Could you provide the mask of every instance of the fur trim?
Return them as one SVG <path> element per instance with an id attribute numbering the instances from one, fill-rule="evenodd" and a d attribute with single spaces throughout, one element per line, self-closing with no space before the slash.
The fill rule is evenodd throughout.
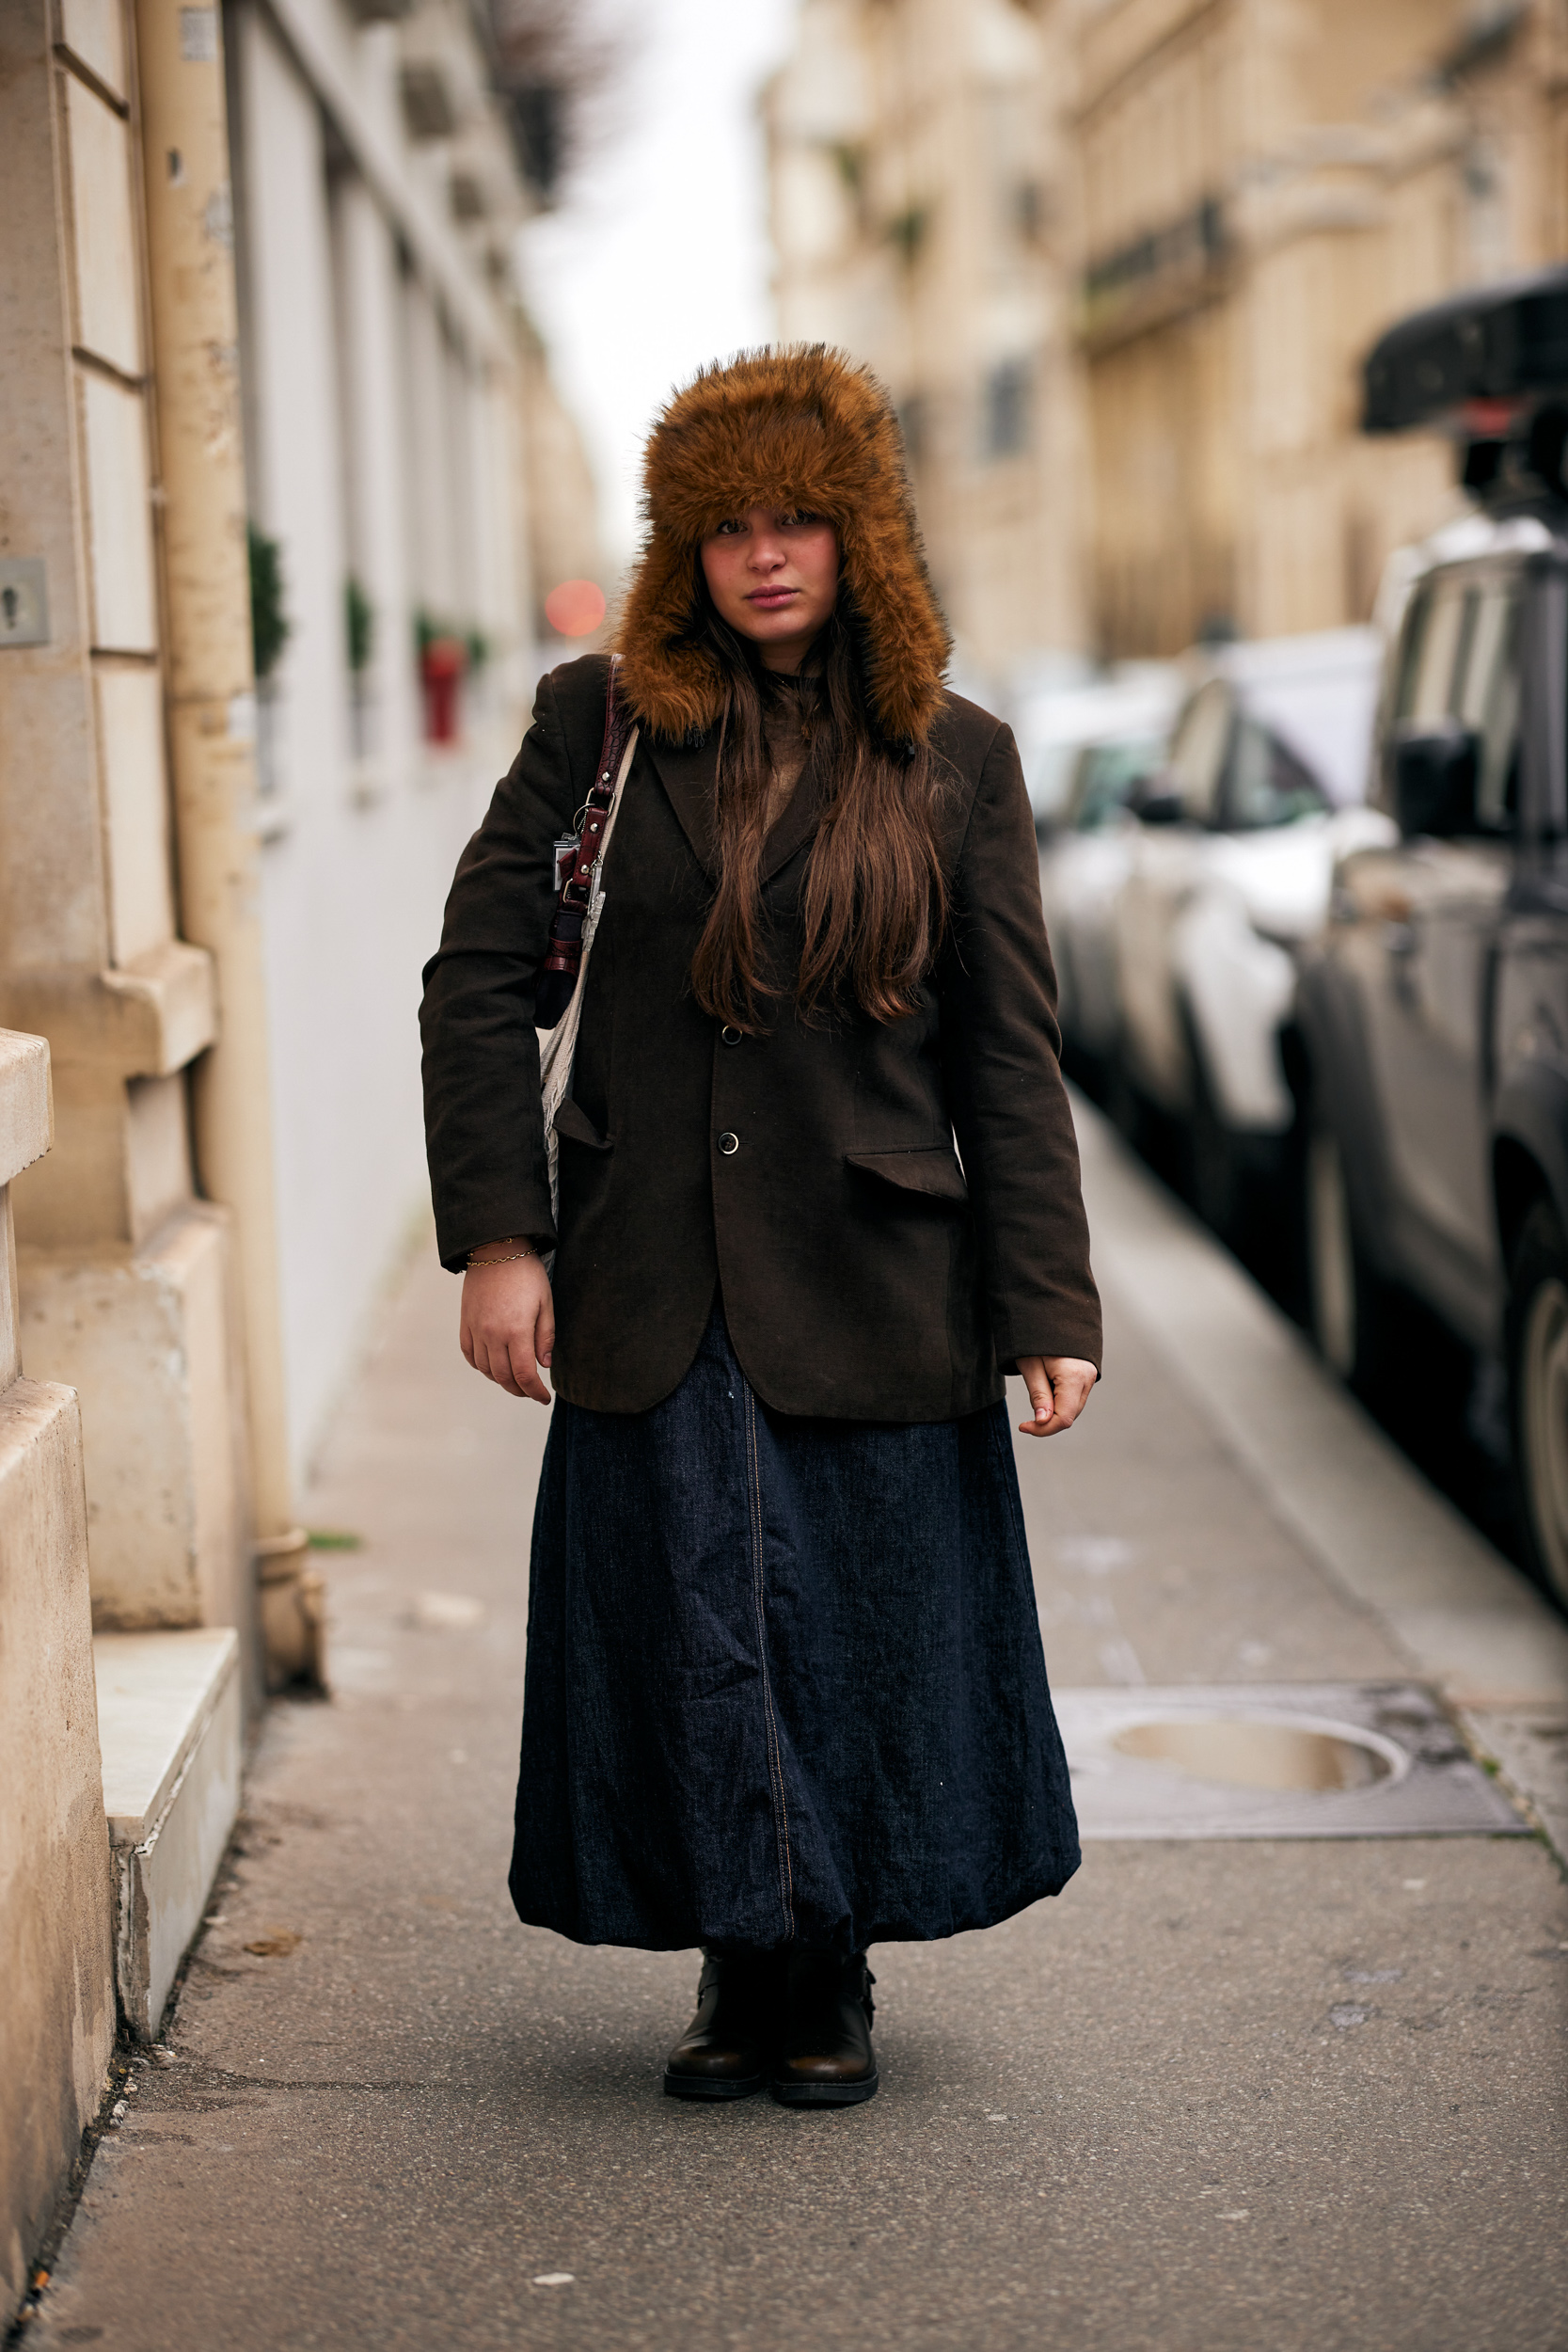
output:
<path id="1" fill-rule="evenodd" d="M 832 520 L 839 535 L 841 574 L 858 628 L 868 705 L 889 741 L 924 741 L 939 708 L 951 640 L 929 580 L 906 474 L 901 436 L 887 395 L 869 371 L 821 344 L 769 347 L 705 369 L 672 399 L 657 421 L 644 455 L 643 509 L 649 531 L 621 618 L 622 681 L 632 709 L 656 736 L 676 740 L 705 735 L 721 717 L 723 688 L 709 655 L 681 642 L 694 612 L 693 569 L 699 544 L 724 520 L 753 506 L 806 508 Z"/>

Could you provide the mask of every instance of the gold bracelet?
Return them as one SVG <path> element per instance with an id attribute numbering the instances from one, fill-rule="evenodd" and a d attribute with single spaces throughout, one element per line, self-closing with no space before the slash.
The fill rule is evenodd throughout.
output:
<path id="1" fill-rule="evenodd" d="M 539 1253 L 531 1248 L 499 1257 L 481 1258 L 470 1252 L 466 1261 L 467 1267 L 512 1263 L 537 1257 Z"/>

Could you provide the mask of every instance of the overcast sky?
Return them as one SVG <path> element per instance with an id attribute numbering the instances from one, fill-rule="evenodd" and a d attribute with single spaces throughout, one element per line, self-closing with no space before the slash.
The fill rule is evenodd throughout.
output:
<path id="1" fill-rule="evenodd" d="M 772 332 L 763 151 L 754 101 L 761 85 L 789 47 L 797 0 L 641 0 L 628 21 L 636 27 L 637 53 L 612 100 L 613 132 L 601 137 L 561 210 L 535 221 L 523 232 L 522 262 L 526 296 L 549 348 L 557 383 L 580 421 L 600 485 L 607 554 L 619 566 L 636 545 L 636 484 L 640 447 L 652 416 L 673 387 L 705 360 L 768 338 Z"/>

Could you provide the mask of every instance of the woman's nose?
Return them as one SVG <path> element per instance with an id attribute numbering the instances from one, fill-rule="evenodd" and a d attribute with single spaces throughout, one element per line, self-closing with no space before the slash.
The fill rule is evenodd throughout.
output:
<path id="1" fill-rule="evenodd" d="M 750 552 L 751 568 L 766 571 L 775 569 L 785 560 L 785 552 L 781 543 L 765 537 L 758 537 L 753 540 Z"/>

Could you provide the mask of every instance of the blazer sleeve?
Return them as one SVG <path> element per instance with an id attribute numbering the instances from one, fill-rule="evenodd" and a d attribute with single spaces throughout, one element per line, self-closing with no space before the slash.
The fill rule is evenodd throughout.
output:
<path id="1" fill-rule="evenodd" d="M 568 829 L 578 802 L 554 684 L 548 675 L 541 681 L 531 727 L 512 769 L 496 789 L 488 813 L 461 857 L 446 906 L 440 947 L 425 968 L 420 1019 L 427 1152 L 441 1261 L 460 1271 L 469 1250 L 500 1237 L 528 1234 L 548 1248 L 555 1240 L 545 1152 L 538 1041 L 533 1019 L 536 979 L 546 952 L 555 897 L 552 842 Z"/>
<path id="2" fill-rule="evenodd" d="M 1069 1356 L 1102 1364 L 1101 1302 L 1092 1274 L 1074 1125 L 1060 1069 L 1055 977 L 1043 919 L 1036 835 L 1016 746 L 1009 729 L 1002 727 L 987 754 L 953 878 L 950 927 L 940 972 L 945 1085 L 975 1219 L 994 1343 L 1004 1371 L 1015 1371 L 1021 1355 Z"/>

